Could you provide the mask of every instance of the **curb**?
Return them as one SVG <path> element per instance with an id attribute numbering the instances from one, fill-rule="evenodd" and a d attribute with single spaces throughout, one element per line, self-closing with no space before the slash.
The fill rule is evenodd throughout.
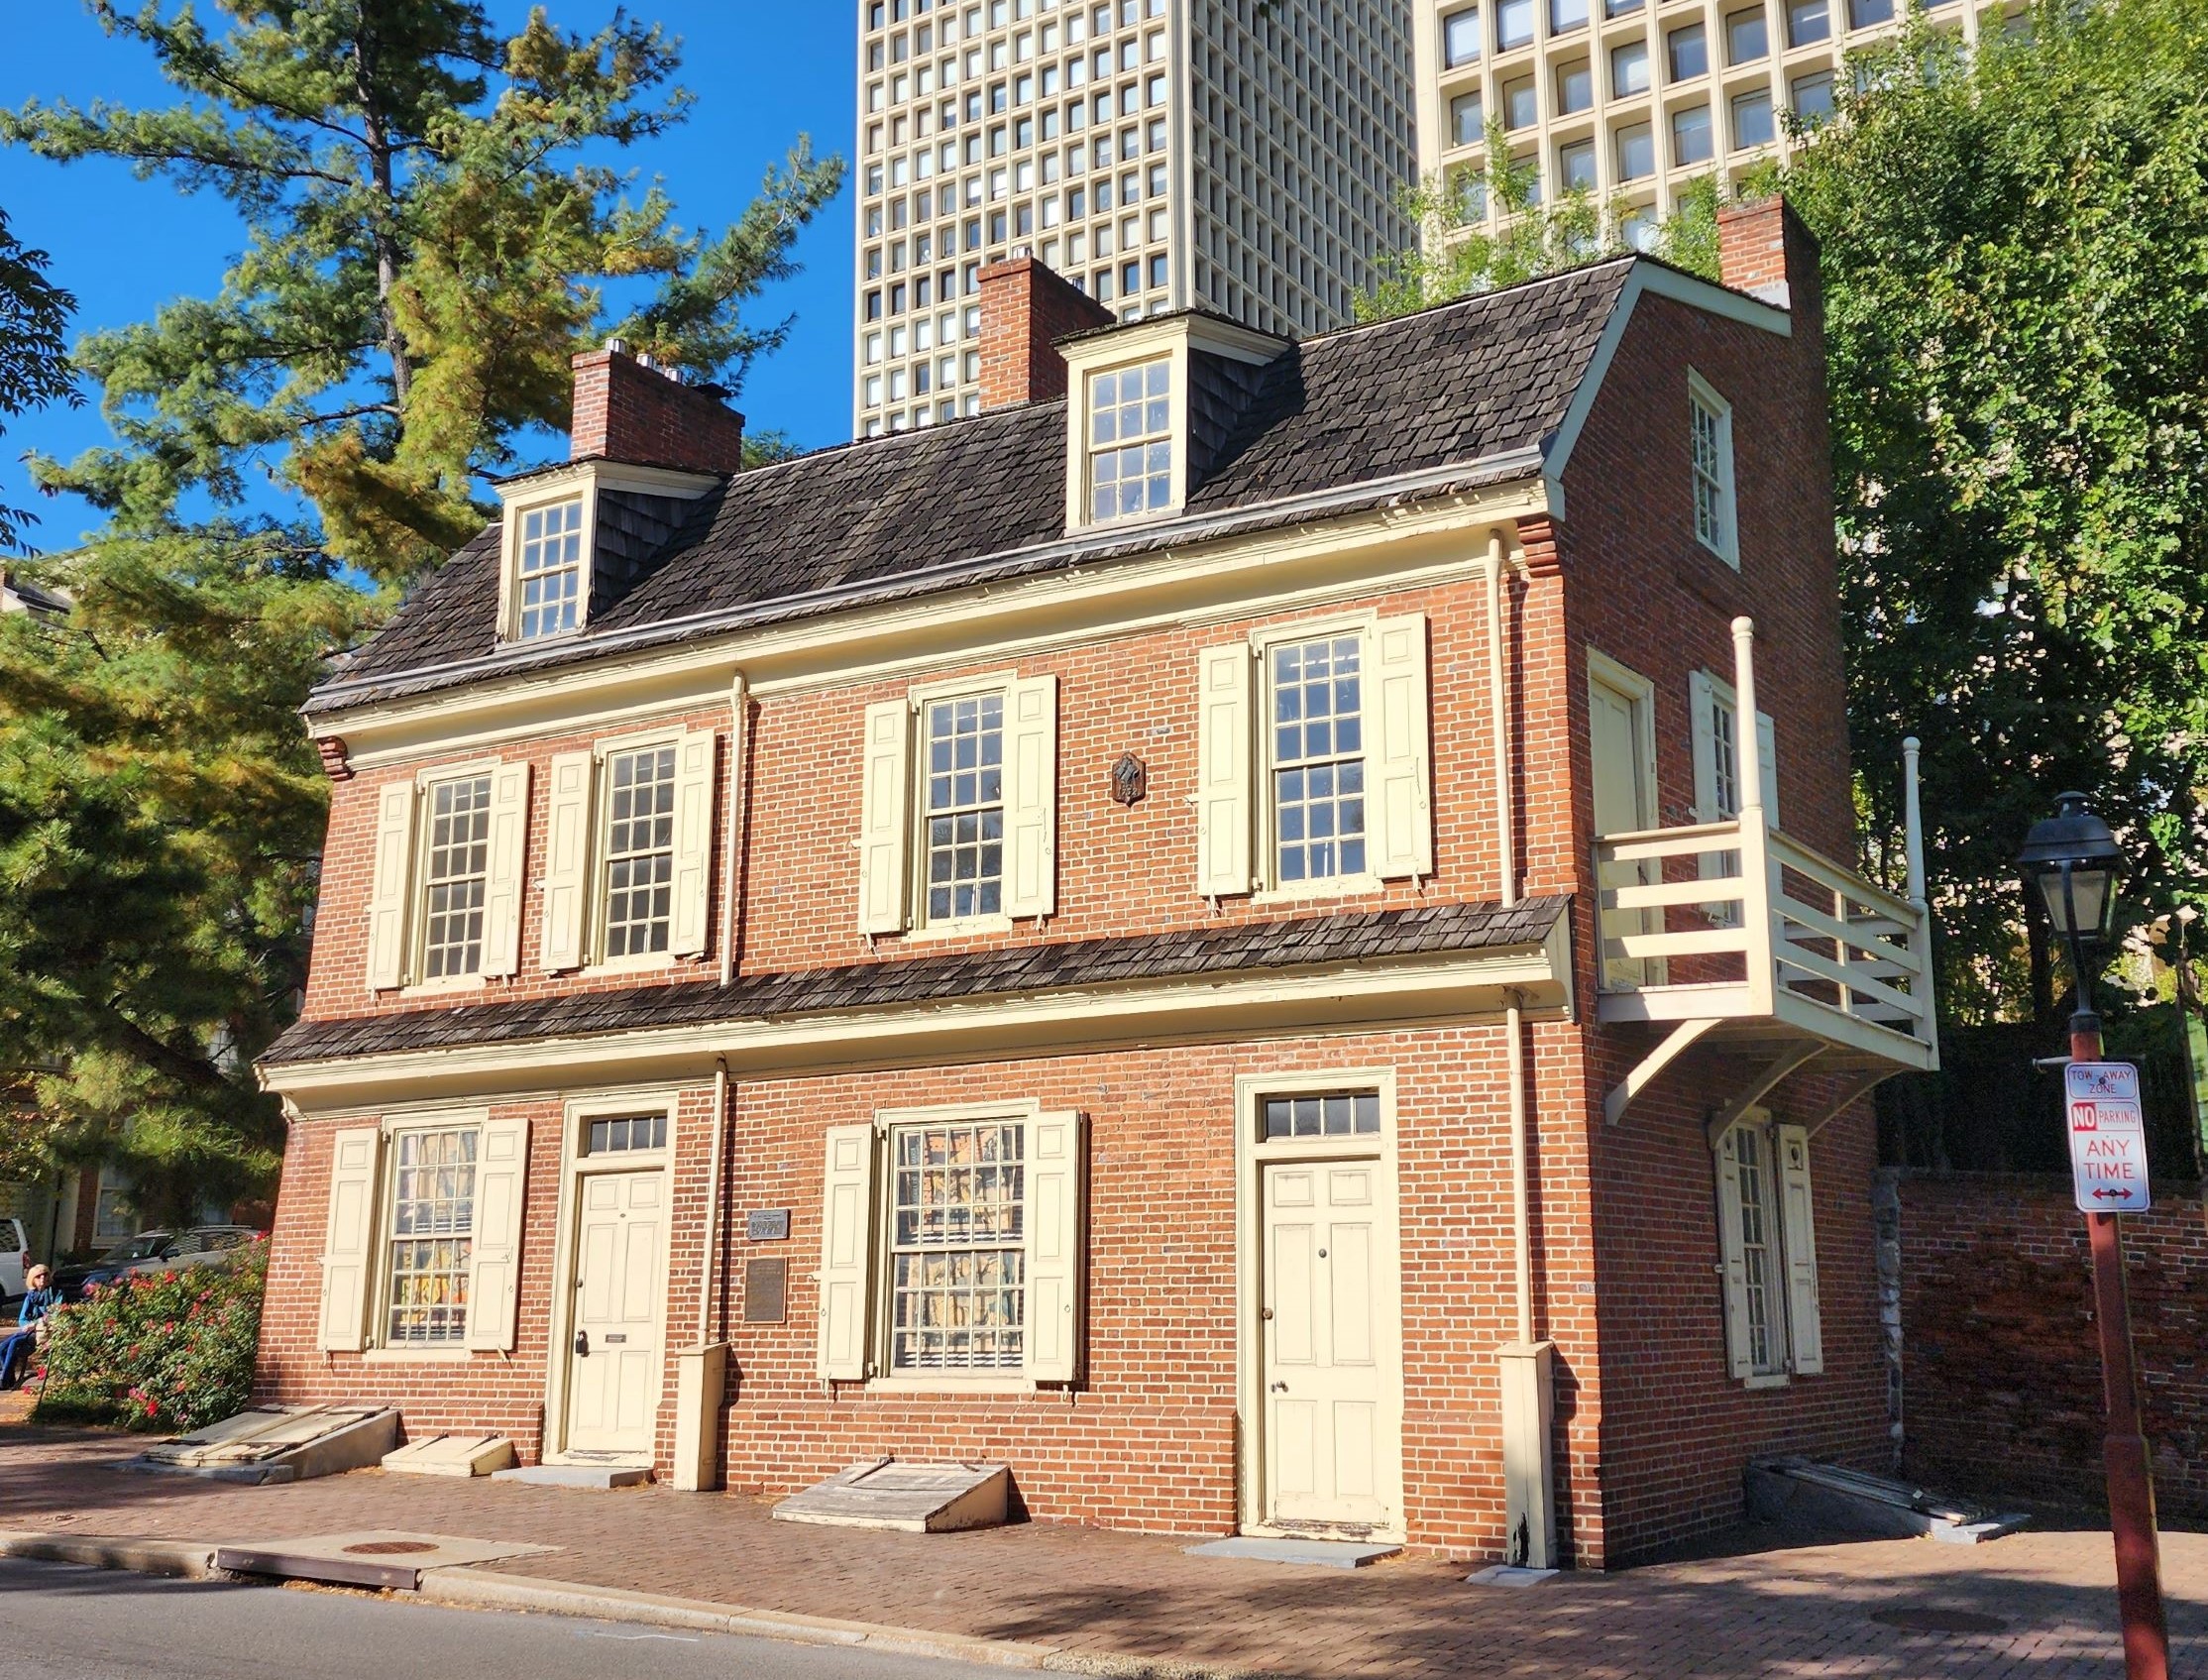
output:
<path id="1" fill-rule="evenodd" d="M 0 1556 L 61 1562 L 194 1580 L 217 1577 L 211 1543 L 27 1531 L 0 1531 Z"/>
<path id="2" fill-rule="evenodd" d="M 747 1608 L 619 1589 L 583 1586 L 464 1566 L 425 1571 L 415 1598 L 455 1608 L 521 1611 L 733 1633 L 794 1642 L 844 1646 L 1032 1670 L 1056 1667 L 1057 1646 L 928 1631 Z"/>
<path id="3" fill-rule="evenodd" d="M 1002 1668 L 1085 1675 L 1111 1680 L 1244 1680 L 1250 1670 L 1179 1659 L 1072 1651 L 1050 1644 L 981 1637 L 741 1607 L 664 1595 L 519 1576 L 471 1565 L 425 1570 L 414 1592 L 392 1591 L 392 1598 L 462 1610 L 521 1612 L 642 1624 L 960 1661 Z M 216 1566 L 214 1543 L 0 1529 L 0 1556 L 53 1561 L 191 1580 L 234 1578 Z"/>

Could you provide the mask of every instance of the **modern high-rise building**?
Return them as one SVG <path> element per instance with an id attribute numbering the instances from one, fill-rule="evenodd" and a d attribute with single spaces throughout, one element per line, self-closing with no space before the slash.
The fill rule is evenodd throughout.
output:
<path id="1" fill-rule="evenodd" d="M 854 423 L 862 436 L 923 425 L 979 409 L 977 276 L 986 265 L 1025 249 L 1126 318 L 1169 308 L 1205 305 L 1262 330 L 1300 336 L 1344 324 L 1379 253 L 1400 249 L 1418 233 L 1397 209 L 1396 192 L 1416 171 L 1410 0 L 860 0 Z"/>
<path id="2" fill-rule="evenodd" d="M 1421 175 L 1450 177 L 1486 165 L 1490 134 L 1506 141 L 1509 157 L 1534 168 L 1543 198 L 1585 187 L 1599 206 L 1619 209 L 1627 237 L 1643 237 L 1671 212 L 1684 185 L 1706 175 L 1729 182 L 1792 145 L 1782 114 L 1792 110 L 1813 123 L 1829 115 L 1844 54 L 1897 30 L 1911 0 L 1416 0 L 1417 124 Z M 2006 0 L 1982 12 L 1974 0 L 1941 0 L 1924 8 L 1930 21 L 1949 23 L 1971 44 L 2018 6 Z M 1463 197 L 1469 227 L 1495 224 L 1503 205 L 1474 188 Z"/>

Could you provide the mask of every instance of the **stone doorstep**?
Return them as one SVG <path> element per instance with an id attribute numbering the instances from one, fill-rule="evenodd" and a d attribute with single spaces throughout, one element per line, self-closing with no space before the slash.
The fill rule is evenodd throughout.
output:
<path id="1" fill-rule="evenodd" d="M 1190 1556 L 1355 1570 L 1399 1553 L 1401 1546 L 1385 1543 L 1368 1543 L 1243 1536 L 1232 1536 L 1183 1547 Z"/>

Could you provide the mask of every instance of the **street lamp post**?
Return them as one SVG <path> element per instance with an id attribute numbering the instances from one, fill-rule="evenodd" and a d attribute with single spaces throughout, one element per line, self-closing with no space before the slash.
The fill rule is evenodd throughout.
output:
<path id="1" fill-rule="evenodd" d="M 2168 1640 L 2160 1584 L 2151 1458 L 2143 1430 L 2118 1213 L 2088 1212 L 2087 1219 L 2094 1274 L 2095 1313 L 2102 1361 L 2107 1419 L 2104 1451 L 2128 1677 L 2132 1680 L 2168 1680 Z M 2090 811 L 2083 793 L 2060 794 L 2057 816 L 2034 825 L 2018 861 L 2031 885 L 2040 895 L 2055 932 L 2066 940 L 2075 983 L 2075 1008 L 2068 1025 L 2072 1063 L 2098 1063 L 2103 1057 L 2102 1025 L 2093 1005 L 2085 949 L 2105 941 L 2112 921 L 2121 853 L 2107 825 Z"/>

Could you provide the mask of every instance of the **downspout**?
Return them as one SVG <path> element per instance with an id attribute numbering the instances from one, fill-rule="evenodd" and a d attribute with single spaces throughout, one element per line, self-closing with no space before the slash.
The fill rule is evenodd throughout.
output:
<path id="1" fill-rule="evenodd" d="M 715 1084 L 705 1249 L 703 1259 L 697 1343 L 677 1355 L 676 1415 L 673 1485 L 677 1491 L 713 1491 L 720 1486 L 722 1459 L 720 1420 L 726 1398 L 726 1344 L 716 1323 L 715 1303 L 718 1254 L 722 1239 L 721 1205 L 730 1081 L 724 1058 L 718 1058 Z"/>
<path id="2" fill-rule="evenodd" d="M 722 1240 L 722 1192 L 731 1082 L 724 1057 L 717 1059 L 706 1244 L 703 1269 L 699 1329 L 701 1343 L 714 1343 L 725 1340 L 724 1314 L 718 1311 L 716 1286 Z"/>
<path id="3" fill-rule="evenodd" d="M 730 715 L 729 782 L 724 823 L 724 843 L 721 875 L 724 901 L 719 959 L 718 983 L 724 987 L 732 982 L 740 934 L 743 884 L 739 874 L 747 813 L 746 801 L 750 766 L 751 736 L 746 677 L 739 670 L 731 678 Z"/>
<path id="4" fill-rule="evenodd" d="M 1535 1340 L 1527 1085 L 1522 993 L 1505 993 L 1504 1029 L 1511 1189 L 1515 1323 L 1515 1340 L 1498 1350 L 1505 1515 L 1505 1561 L 1511 1565 L 1546 1570 L 1556 1566 L 1553 1441 L 1554 1345 Z M 1510 690 L 1503 607 L 1504 535 L 1498 528 L 1490 535 L 1488 574 L 1489 646 L 1498 843 L 1498 900 L 1505 909 L 1519 901 L 1515 847 L 1515 785 L 1509 741 Z"/>

